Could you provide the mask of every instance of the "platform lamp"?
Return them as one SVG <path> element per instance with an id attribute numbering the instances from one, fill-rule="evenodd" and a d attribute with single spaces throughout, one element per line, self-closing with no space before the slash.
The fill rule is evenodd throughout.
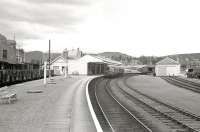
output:
<path id="1" fill-rule="evenodd" d="M 46 76 L 47 66 L 47 62 L 45 60 L 44 65 L 44 79 L 43 83 L 46 84 Z"/>

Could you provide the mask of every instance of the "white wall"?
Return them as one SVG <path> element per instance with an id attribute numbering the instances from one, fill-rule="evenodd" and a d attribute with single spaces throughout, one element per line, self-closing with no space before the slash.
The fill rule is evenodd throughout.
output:
<path id="1" fill-rule="evenodd" d="M 58 60 L 51 64 L 50 68 L 52 69 L 50 70 L 54 70 L 54 66 L 57 66 L 58 67 L 58 71 L 56 72 L 60 72 L 56 75 L 63 75 L 65 72 L 67 64 L 63 59 L 58 59 Z M 62 67 L 64 67 L 64 71 L 62 71 Z M 56 74 L 56 73 L 55 72 L 55 74 Z"/>
<path id="2" fill-rule="evenodd" d="M 87 75 L 88 71 L 87 72 L 88 68 L 88 63 L 91 62 L 99 62 L 103 63 L 103 61 L 90 55 L 86 55 L 81 58 L 74 60 L 72 60 L 68 61 L 68 74 L 72 74 L 75 73 L 83 75 Z"/>
<path id="3" fill-rule="evenodd" d="M 75 73 L 83 75 L 87 75 L 87 62 L 81 61 L 72 61 L 68 63 L 68 74 L 74 74 Z"/>
<path id="4" fill-rule="evenodd" d="M 168 75 L 172 76 L 174 76 L 172 75 L 176 76 L 180 74 L 180 65 L 156 65 L 155 70 L 157 76 L 170 76 Z"/>

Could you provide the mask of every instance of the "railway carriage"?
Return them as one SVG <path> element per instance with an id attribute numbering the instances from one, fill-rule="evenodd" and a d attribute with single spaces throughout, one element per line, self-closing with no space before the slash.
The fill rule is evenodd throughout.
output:
<path id="1" fill-rule="evenodd" d="M 13 84 L 20 82 L 22 82 L 32 80 L 39 79 L 43 77 L 43 71 L 44 70 L 40 69 L 39 64 L 33 64 L 29 63 L 21 64 L 12 64 L 5 62 L 0 61 L 0 86 L 3 86 Z"/>
<path id="2" fill-rule="evenodd" d="M 104 76 L 108 78 L 113 78 L 118 77 L 123 75 L 124 71 L 124 69 L 120 67 L 108 67 L 108 70 L 106 71 Z"/>
<path id="3" fill-rule="evenodd" d="M 188 78 L 200 78 L 200 67 L 195 67 L 187 69 L 187 73 L 186 74 Z"/>

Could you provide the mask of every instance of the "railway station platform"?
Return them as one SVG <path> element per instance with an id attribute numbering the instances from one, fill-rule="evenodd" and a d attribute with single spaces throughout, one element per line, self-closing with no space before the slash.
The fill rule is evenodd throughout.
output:
<path id="1" fill-rule="evenodd" d="M 199 103 L 200 98 L 200 94 L 195 92 L 178 87 L 168 83 L 164 80 L 159 77 L 155 77 L 146 75 L 140 75 L 138 76 L 133 76 L 129 78 L 128 78 L 127 82 L 132 88 L 136 89 L 145 94 L 149 95 L 162 101 L 173 105 L 191 112 L 197 115 L 200 115 L 200 101 Z"/>
<path id="2" fill-rule="evenodd" d="M 93 77 L 85 76 L 73 76 L 68 78 L 58 77 L 54 77 L 54 83 L 43 85 L 43 80 L 37 80 L 23 83 L 11 86 L 8 88 L 16 92 L 18 100 L 11 104 L 0 104 L 0 131 L 3 132 L 70 132 L 92 132 L 96 131 L 87 103 L 86 95 L 85 90 L 87 81 Z"/>

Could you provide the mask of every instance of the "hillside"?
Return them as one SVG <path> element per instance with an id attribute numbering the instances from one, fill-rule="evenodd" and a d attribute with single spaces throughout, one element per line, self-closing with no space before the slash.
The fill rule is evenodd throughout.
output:
<path id="1" fill-rule="evenodd" d="M 133 64 L 154 64 L 158 62 L 160 60 L 168 56 L 146 56 L 134 57 L 118 52 L 105 52 L 97 54 L 99 55 L 110 58 L 111 59 L 123 62 L 128 63 L 128 64 L 134 61 L 135 62 L 137 62 Z M 188 64 L 194 62 L 200 62 L 200 53 L 191 53 L 187 54 L 181 54 L 167 55 L 170 57 L 174 59 L 174 60 L 178 60 L 181 64 Z"/>
<path id="2" fill-rule="evenodd" d="M 32 51 L 30 52 L 26 52 L 25 55 L 25 59 L 27 63 L 34 63 L 41 64 L 46 60 L 47 62 L 48 58 L 48 53 L 44 53 L 40 51 Z M 51 60 L 55 59 L 56 57 L 60 56 L 60 53 L 51 53 Z"/>
<path id="3" fill-rule="evenodd" d="M 167 56 L 162 56 L 158 57 L 154 56 L 146 56 L 134 57 L 123 53 L 117 52 L 103 52 L 96 55 L 98 55 L 103 56 L 107 58 L 109 58 L 113 60 L 119 61 L 125 64 L 134 64 L 132 65 L 139 64 L 153 64 L 157 63 L 157 62 Z M 178 59 L 181 64 L 187 64 L 193 62 L 200 62 L 200 53 L 191 53 L 189 54 L 181 54 L 167 55 L 175 60 L 177 60 Z M 48 53 L 44 53 L 40 51 L 32 51 L 30 52 L 26 52 L 25 55 L 26 62 L 31 63 L 43 63 L 43 61 L 48 59 Z M 56 57 L 60 56 L 60 53 L 51 53 L 51 60 L 55 59 Z"/>
<path id="4" fill-rule="evenodd" d="M 118 57 L 122 56 L 125 57 L 133 57 L 126 54 L 118 52 L 103 52 L 101 53 L 97 54 L 105 57 L 112 58 L 113 56 Z"/>
<path id="5" fill-rule="evenodd" d="M 192 53 L 188 54 L 180 54 L 170 55 L 168 56 L 176 60 L 177 60 L 178 57 L 180 63 L 182 64 L 186 64 L 190 62 L 195 62 L 200 61 L 200 53 Z"/>

